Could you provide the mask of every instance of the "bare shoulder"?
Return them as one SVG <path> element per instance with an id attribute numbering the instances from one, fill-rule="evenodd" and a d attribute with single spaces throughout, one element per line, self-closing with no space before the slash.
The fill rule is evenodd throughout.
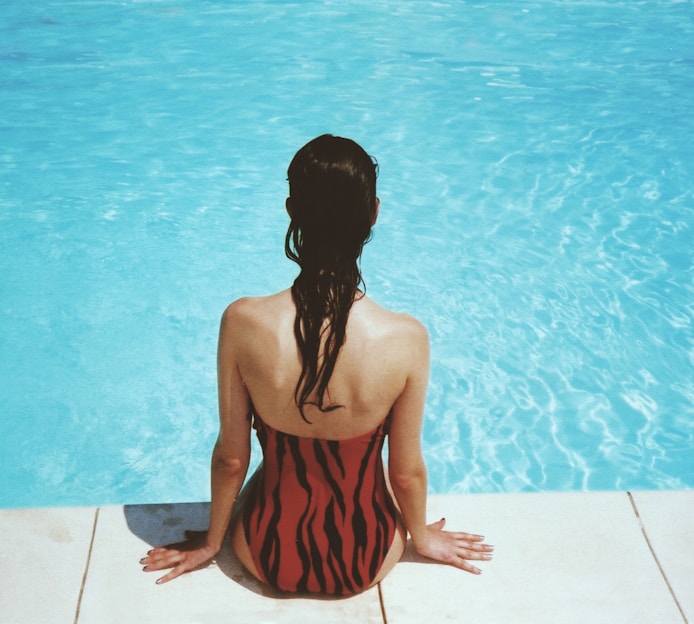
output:
<path id="1" fill-rule="evenodd" d="M 222 315 L 221 324 L 222 333 L 230 334 L 241 330 L 254 320 L 256 315 L 255 311 L 257 307 L 255 298 L 244 297 L 234 301 L 227 306 Z"/>
<path id="2" fill-rule="evenodd" d="M 249 324 L 256 324 L 269 317 L 276 317 L 282 313 L 282 311 L 287 309 L 287 304 L 291 302 L 291 297 L 286 290 L 272 295 L 257 297 L 243 297 L 236 300 L 229 304 L 222 315 L 222 323 L 237 326 L 245 326 Z"/>
<path id="3" fill-rule="evenodd" d="M 282 292 L 262 297 L 243 297 L 229 304 L 222 315 L 222 332 L 235 336 L 237 340 L 246 337 L 251 338 L 259 332 L 266 332 L 272 328 L 276 328 L 282 319 L 293 316 L 291 294 Z"/>
<path id="4" fill-rule="evenodd" d="M 372 329 L 393 344 L 398 344 L 405 348 L 428 348 L 429 340 L 428 331 L 421 321 L 409 314 L 390 310 L 376 303 L 372 300 L 364 297 L 363 302 L 364 313 Z"/>
<path id="5" fill-rule="evenodd" d="M 419 319 L 407 313 L 393 313 L 397 315 L 399 323 L 402 327 L 402 331 L 407 332 L 412 339 L 422 340 L 428 342 L 429 337 L 427 329 Z"/>
<path id="6" fill-rule="evenodd" d="M 419 367 L 422 361 L 428 361 L 429 355 L 429 335 L 425 326 L 416 318 L 408 314 L 400 313 L 398 319 L 402 338 L 398 341 L 400 346 L 400 353 L 402 358 L 407 358 L 410 364 L 415 364 Z"/>

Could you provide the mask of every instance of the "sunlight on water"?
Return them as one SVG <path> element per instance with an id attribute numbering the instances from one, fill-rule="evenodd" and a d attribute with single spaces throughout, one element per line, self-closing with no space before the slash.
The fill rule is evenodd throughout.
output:
<path id="1" fill-rule="evenodd" d="M 284 256 L 286 166 L 297 148 L 322 131 L 354 137 L 379 159 L 382 213 L 362 262 L 369 294 L 385 305 L 415 314 L 428 326 L 432 341 L 432 377 L 423 439 L 433 492 L 467 492 L 694 487 L 694 281 L 692 164 L 694 32 L 691 2 L 658 2 L 332 3 L 143 1 L 112 3 L 84 2 L 11 3 L 2 7 L 0 55 L 2 153 L 0 157 L 0 293 L 0 407 L 5 419 L 0 506 L 18 506 L 197 500 L 208 498 L 208 457 L 216 432 L 215 348 L 218 319 L 228 301 L 245 294 L 263 294 L 288 286 L 295 272 Z"/>

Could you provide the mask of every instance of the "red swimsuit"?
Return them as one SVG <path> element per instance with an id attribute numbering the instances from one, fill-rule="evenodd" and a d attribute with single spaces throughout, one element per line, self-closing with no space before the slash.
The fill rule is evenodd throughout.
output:
<path id="1" fill-rule="evenodd" d="M 289 592 L 314 592 L 340 595 L 357 593 L 367 588 L 375 578 L 392 543 L 396 529 L 397 512 L 386 486 L 381 455 L 387 428 L 387 419 L 373 431 L 354 438 L 336 441 L 300 437 L 275 430 L 254 415 L 254 426 L 263 451 L 263 460 L 244 505 L 243 524 L 246 540 L 258 571 L 268 584 Z"/>

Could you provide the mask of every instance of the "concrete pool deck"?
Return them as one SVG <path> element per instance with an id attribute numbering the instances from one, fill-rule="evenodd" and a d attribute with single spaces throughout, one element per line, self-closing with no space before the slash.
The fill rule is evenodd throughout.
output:
<path id="1" fill-rule="evenodd" d="M 445 515 L 450 529 L 484 533 L 488 542 L 495 545 L 495 560 L 479 564 L 484 574 L 475 576 L 447 567 L 422 561 L 408 549 L 397 567 L 378 587 L 348 599 L 286 597 L 268 590 L 250 578 L 228 551 L 209 567 L 162 586 L 154 585 L 158 574 L 144 574 L 138 561 L 152 545 L 179 541 L 185 529 L 204 529 L 209 506 L 203 503 L 36 509 L 0 510 L 1 557 L 0 620 L 3 624 L 66 623 L 90 624 L 129 623 L 203 624 L 230 621 L 258 623 L 311 623 L 410 624 L 467 621 L 478 624 L 603 622 L 660 624 L 694 622 L 694 490 L 578 493 L 458 495 L 430 496 L 428 512 L 432 521 Z"/>

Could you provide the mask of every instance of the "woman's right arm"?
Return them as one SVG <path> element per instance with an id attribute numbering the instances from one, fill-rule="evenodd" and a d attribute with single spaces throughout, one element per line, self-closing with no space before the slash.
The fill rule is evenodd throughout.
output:
<path id="1" fill-rule="evenodd" d="M 152 549 L 141 561 L 145 565 L 145 571 L 155 571 L 170 568 L 174 568 L 156 582 L 161 583 L 167 582 L 206 563 L 220 551 L 229 523 L 233 507 L 245 478 L 250 459 L 250 431 L 251 425 L 249 415 L 251 404 L 249 396 L 238 369 L 240 355 L 239 348 L 246 333 L 243 325 L 242 300 L 229 306 L 222 317 L 218 347 L 218 386 L 220 431 L 212 453 L 211 466 L 211 499 L 210 522 L 204 543 L 194 544 L 190 548 L 164 547 Z"/>
<path id="2" fill-rule="evenodd" d="M 429 376 L 429 340 L 426 330 L 418 321 L 412 320 L 411 333 L 404 341 L 408 350 L 402 361 L 411 362 L 404 389 L 393 406 L 389 436 L 389 475 L 393 491 L 400 507 L 403 518 L 416 550 L 422 555 L 476 574 L 480 573 L 479 569 L 467 561 L 471 560 L 487 560 L 491 558 L 492 547 L 482 543 L 482 536 L 459 532 L 443 531 L 445 520 L 426 525 L 427 474 L 421 448 L 421 438 L 425 399 Z"/>

